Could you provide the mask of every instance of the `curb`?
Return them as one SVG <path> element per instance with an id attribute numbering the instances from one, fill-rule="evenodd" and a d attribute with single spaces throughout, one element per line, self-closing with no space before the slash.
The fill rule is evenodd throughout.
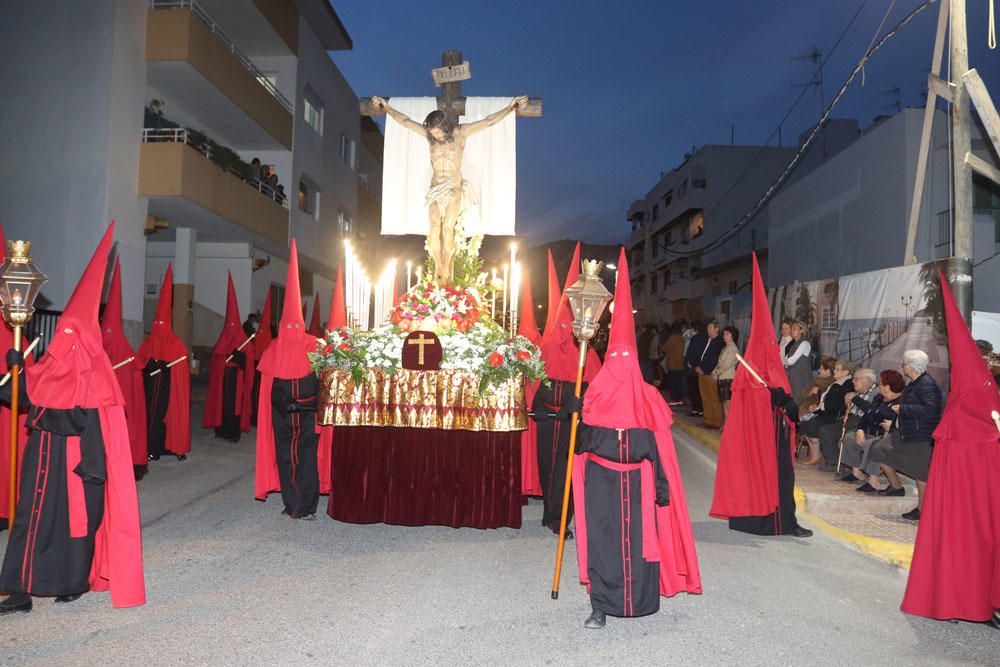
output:
<path id="1" fill-rule="evenodd" d="M 858 552 L 882 561 L 892 566 L 905 570 L 909 569 L 912 558 L 914 545 L 885 540 L 847 531 L 832 525 L 809 511 L 808 504 L 808 494 L 796 484 L 794 491 L 798 517 L 802 519 L 815 529 L 839 541 Z M 716 454 L 719 452 L 720 438 L 683 420 L 676 419 L 672 424 Z"/>

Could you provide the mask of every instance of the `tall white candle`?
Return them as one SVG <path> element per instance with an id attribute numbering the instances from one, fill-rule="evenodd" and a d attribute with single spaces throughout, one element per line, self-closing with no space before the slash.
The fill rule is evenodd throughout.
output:
<path id="1" fill-rule="evenodd" d="M 502 317 L 507 317 L 509 282 L 509 269 L 508 264 L 505 263 L 502 268 L 503 278 L 503 286 L 502 309 Z"/>

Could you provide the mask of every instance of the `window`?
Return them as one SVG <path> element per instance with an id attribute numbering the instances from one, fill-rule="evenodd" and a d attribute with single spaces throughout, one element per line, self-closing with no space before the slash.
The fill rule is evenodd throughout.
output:
<path id="1" fill-rule="evenodd" d="M 271 312 L 271 320 L 268 324 L 272 331 L 277 329 L 280 315 L 283 311 L 284 304 L 285 290 L 285 286 L 272 283 L 269 287 L 272 307 Z M 262 327 L 265 323 L 261 323 Z"/>
<path id="2" fill-rule="evenodd" d="M 337 221 L 338 229 L 342 237 L 347 237 L 351 235 L 352 229 L 352 218 L 344 212 L 338 212 Z"/>
<path id="3" fill-rule="evenodd" d="M 673 243 L 673 235 L 672 231 L 668 231 L 667 233 L 666 231 L 665 241 L 667 246 L 672 245 Z"/>
<path id="4" fill-rule="evenodd" d="M 655 272 L 651 277 L 651 286 L 650 290 L 653 294 L 657 293 L 658 289 L 658 276 Z"/>
<path id="5" fill-rule="evenodd" d="M 665 207 L 669 206 L 672 201 L 674 192 L 672 188 L 663 195 L 662 200 Z"/>
<path id="6" fill-rule="evenodd" d="M 937 243 L 938 246 L 944 245 L 950 243 L 951 239 L 951 210 L 946 210 L 938 213 L 937 220 L 938 224 Z"/>
<path id="7" fill-rule="evenodd" d="M 704 217 L 703 213 L 699 211 L 692 216 L 689 223 L 690 231 L 690 238 L 694 239 L 702 235 L 704 223 Z"/>
<path id="8" fill-rule="evenodd" d="M 728 290 L 729 295 L 735 295 L 738 290 L 738 281 L 734 280 L 729 281 Z"/>
<path id="9" fill-rule="evenodd" d="M 837 317 L 836 310 L 831 306 L 824 306 L 822 310 L 822 328 L 837 328 Z"/>
<path id="10" fill-rule="evenodd" d="M 692 188 L 697 189 L 707 189 L 707 180 L 703 178 L 699 179 L 692 179 Z"/>
<path id="11" fill-rule="evenodd" d="M 297 201 L 299 210 L 311 215 L 314 219 L 319 220 L 320 189 L 307 179 L 303 178 L 299 182 L 299 187 Z"/>
<path id="12" fill-rule="evenodd" d="M 651 217 L 652 221 L 654 221 L 658 220 L 659 216 L 659 204 L 654 204 L 652 211 Z"/>
<path id="13" fill-rule="evenodd" d="M 340 158 L 352 169 L 354 169 L 356 165 L 356 143 L 344 134 L 341 132 L 340 143 Z"/>
<path id="14" fill-rule="evenodd" d="M 321 137 L 323 133 L 323 106 L 308 87 L 303 97 L 303 107 L 304 119 L 308 125 L 314 129 Z"/>

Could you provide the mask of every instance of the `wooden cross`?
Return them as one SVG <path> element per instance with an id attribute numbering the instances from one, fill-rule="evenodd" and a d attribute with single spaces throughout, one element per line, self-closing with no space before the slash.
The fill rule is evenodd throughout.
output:
<path id="1" fill-rule="evenodd" d="M 418 365 L 423 367 L 425 363 L 424 350 L 425 345 L 434 345 L 434 340 L 425 338 L 423 333 L 421 332 L 417 338 L 411 339 L 408 342 L 409 345 L 419 345 L 418 354 Z"/>
<path id="2" fill-rule="evenodd" d="M 466 97 L 461 94 L 461 80 L 447 82 L 442 84 L 442 94 L 436 98 L 438 109 L 445 113 L 452 127 L 458 124 L 459 117 L 465 114 Z M 529 97 L 528 103 L 516 110 L 516 115 L 523 117 L 542 117 L 542 98 L 536 97 Z M 447 50 L 442 53 L 442 67 L 454 67 L 463 64 L 461 51 Z M 370 97 L 360 98 L 359 104 L 360 114 L 366 116 L 384 115 L 384 110 L 375 108 Z M 415 119 L 419 123 L 423 119 Z"/>

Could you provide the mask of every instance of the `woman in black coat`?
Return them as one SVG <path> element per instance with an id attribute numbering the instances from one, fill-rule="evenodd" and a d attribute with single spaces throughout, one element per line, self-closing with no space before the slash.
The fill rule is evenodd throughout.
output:
<path id="1" fill-rule="evenodd" d="M 852 377 L 853 367 L 849 362 L 838 360 L 834 367 L 834 381 L 821 395 L 818 409 L 811 413 L 812 417 L 803 417 L 800 424 L 801 431 L 809 441 L 810 452 L 815 455 L 803 463 L 809 465 L 815 465 L 825 462 L 819 447 L 819 428 L 825 425 L 833 423 L 842 418 L 846 407 L 844 399 L 845 394 L 854 391 Z"/>

